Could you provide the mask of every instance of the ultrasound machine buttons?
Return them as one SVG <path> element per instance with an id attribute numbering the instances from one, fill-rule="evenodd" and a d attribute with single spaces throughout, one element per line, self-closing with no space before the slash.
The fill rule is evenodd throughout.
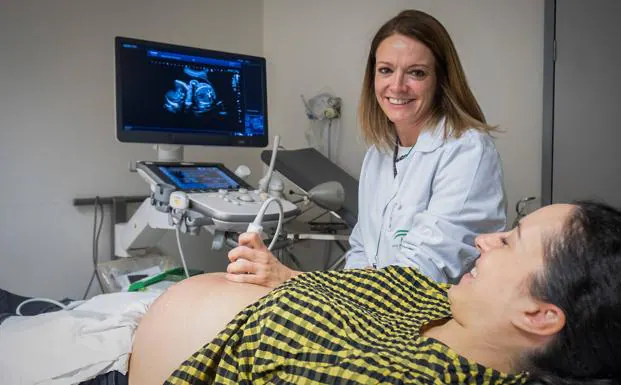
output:
<path id="1" fill-rule="evenodd" d="M 237 197 L 238 200 L 245 202 L 254 202 L 254 199 L 249 195 L 245 194 Z"/>

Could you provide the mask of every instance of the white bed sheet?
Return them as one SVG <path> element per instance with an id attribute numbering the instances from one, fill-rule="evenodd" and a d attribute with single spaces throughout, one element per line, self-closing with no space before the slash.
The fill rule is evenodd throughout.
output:
<path id="1" fill-rule="evenodd" d="M 160 293 L 131 293 L 124 292 L 98 295 L 71 310 L 24 317 L 11 317 L 4 321 L 0 327 L 0 384 L 27 384 L 64 385 L 77 383 L 93 378 L 100 374 L 115 370 L 126 374 L 135 330 L 141 318 Z"/>

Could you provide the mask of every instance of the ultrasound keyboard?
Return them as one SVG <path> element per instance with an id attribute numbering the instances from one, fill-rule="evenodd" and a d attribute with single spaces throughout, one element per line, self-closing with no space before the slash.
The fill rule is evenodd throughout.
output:
<path id="1" fill-rule="evenodd" d="M 216 230 L 244 232 L 248 224 L 254 220 L 264 202 L 270 197 L 267 193 L 256 190 L 220 163 L 159 162 L 141 161 L 136 164 L 137 171 L 152 188 L 159 185 L 169 186 L 174 191 L 182 191 L 186 193 L 191 203 L 190 209 L 198 212 L 212 219 Z M 279 212 L 276 205 L 269 205 L 263 217 L 263 227 L 276 226 L 279 216 Z M 296 205 L 284 199 L 280 199 L 283 209 L 283 221 L 287 221 L 298 215 L 299 209 Z"/>

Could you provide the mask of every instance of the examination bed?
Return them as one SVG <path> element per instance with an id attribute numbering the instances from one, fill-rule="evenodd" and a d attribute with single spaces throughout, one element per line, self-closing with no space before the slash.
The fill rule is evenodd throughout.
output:
<path id="1" fill-rule="evenodd" d="M 298 187 L 307 192 L 316 186 L 326 182 L 335 181 L 340 183 L 343 187 L 345 191 L 345 200 L 341 208 L 336 212 L 347 224 L 352 229 L 356 223 L 358 211 L 358 181 L 315 149 L 313 148 L 305 148 L 296 150 L 278 150 L 274 168 L 277 171 Z M 269 164 L 272 154 L 272 150 L 264 150 L 261 154 L 261 159 L 265 164 Z"/>

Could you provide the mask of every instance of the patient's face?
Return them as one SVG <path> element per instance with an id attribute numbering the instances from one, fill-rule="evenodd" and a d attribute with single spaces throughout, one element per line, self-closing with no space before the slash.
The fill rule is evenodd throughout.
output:
<path id="1" fill-rule="evenodd" d="M 544 240 L 557 235 L 574 206 L 570 205 L 551 205 L 538 210 L 521 220 L 519 226 L 507 232 L 484 235 L 476 238 L 476 244 L 481 254 L 473 270 L 465 275 L 458 284 L 450 289 L 449 296 L 454 318 L 461 324 L 498 330 L 510 325 L 511 319 L 524 311 L 530 297 L 528 289 L 531 275 L 543 271 L 544 259 Z"/>

